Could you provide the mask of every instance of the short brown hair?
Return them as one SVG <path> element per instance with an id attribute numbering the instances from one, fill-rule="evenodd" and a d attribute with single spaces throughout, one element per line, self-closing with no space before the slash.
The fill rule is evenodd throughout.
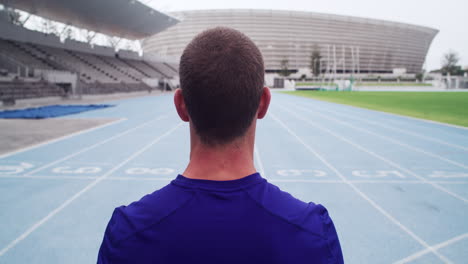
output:
<path id="1" fill-rule="evenodd" d="M 210 145 L 221 145 L 231 142 L 235 139 L 243 136 L 252 122 L 258 108 L 264 82 L 264 65 L 261 53 L 255 44 L 244 34 L 236 30 L 225 27 L 218 27 L 204 31 L 196 36 L 185 49 L 182 55 L 179 68 L 180 80 L 182 92 L 188 113 L 196 131 L 203 143 Z"/>

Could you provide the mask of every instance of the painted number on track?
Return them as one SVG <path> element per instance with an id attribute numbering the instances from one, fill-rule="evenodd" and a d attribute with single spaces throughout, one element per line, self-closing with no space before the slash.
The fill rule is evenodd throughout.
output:
<path id="1" fill-rule="evenodd" d="M 0 165 L 0 175 L 8 175 L 17 174 L 21 173 L 27 169 L 32 168 L 33 166 L 33 165 L 28 163 L 22 162 L 22 163 L 15 165 Z"/>
<path id="2" fill-rule="evenodd" d="M 286 177 L 303 176 L 322 177 L 326 177 L 327 175 L 327 173 L 323 171 L 317 170 L 309 170 L 305 169 L 301 170 L 297 169 L 288 169 L 284 170 L 278 170 L 277 173 L 278 175 Z"/>
<path id="3" fill-rule="evenodd" d="M 60 174 L 94 174 L 98 173 L 102 171 L 102 169 L 98 167 L 83 167 L 75 168 L 68 166 L 64 166 L 62 167 L 57 167 L 52 170 L 52 172 Z"/>
<path id="4" fill-rule="evenodd" d="M 369 170 L 355 170 L 351 172 L 353 176 L 363 178 L 384 178 L 389 177 L 406 178 L 406 176 L 399 172 L 400 171 L 390 170 L 391 171 L 383 170 L 377 170 L 373 171 Z"/>

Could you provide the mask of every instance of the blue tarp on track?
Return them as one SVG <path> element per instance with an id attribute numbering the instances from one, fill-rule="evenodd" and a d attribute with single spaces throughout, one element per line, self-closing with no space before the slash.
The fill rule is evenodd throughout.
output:
<path id="1" fill-rule="evenodd" d="M 113 107 L 115 105 L 110 105 L 102 104 L 98 105 L 92 104 L 90 105 L 55 105 L 32 108 L 13 110 L 0 111 L 0 118 L 11 119 L 40 119 L 58 117 L 67 115 L 74 114 L 86 111 L 95 110 L 109 107 Z"/>

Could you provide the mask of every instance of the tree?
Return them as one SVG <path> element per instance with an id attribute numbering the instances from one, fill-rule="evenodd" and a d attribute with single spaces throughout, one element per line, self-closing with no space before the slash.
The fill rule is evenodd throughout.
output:
<path id="1" fill-rule="evenodd" d="M 9 13 L 9 18 L 11 22 L 12 23 L 16 25 L 20 25 L 21 27 L 22 23 L 21 19 L 21 15 L 18 11 L 11 9 L 13 10 L 9 10 L 8 15 Z"/>
<path id="2" fill-rule="evenodd" d="M 286 77 L 290 75 L 289 66 L 289 61 L 287 59 L 283 59 L 281 62 L 281 68 L 280 73 L 279 71 L 280 76 Z"/>
<path id="3" fill-rule="evenodd" d="M 463 71 L 461 67 L 462 66 L 457 65 L 460 59 L 457 53 L 453 51 L 450 51 L 445 54 L 444 55 L 442 61 L 442 66 L 441 71 L 443 75 L 447 75 L 448 73 L 451 75 L 463 75 Z"/>
<path id="4" fill-rule="evenodd" d="M 424 79 L 425 73 L 426 75 L 426 70 L 424 69 L 422 69 L 422 71 L 416 74 L 415 77 L 417 81 L 422 82 Z"/>
<path id="5" fill-rule="evenodd" d="M 42 19 L 41 22 L 41 28 L 43 33 L 50 34 L 54 34 L 58 36 L 60 35 L 58 31 L 57 25 L 52 21 L 47 19 Z"/>
<path id="6" fill-rule="evenodd" d="M 313 50 L 311 56 L 310 66 L 311 72 L 314 76 L 319 76 L 321 72 L 321 58 L 322 58 L 319 47 L 316 45 L 314 45 Z"/>
<path id="7" fill-rule="evenodd" d="M 75 32 L 74 31 L 71 27 L 70 29 L 70 26 L 67 26 L 66 30 L 65 28 L 64 37 L 66 39 L 74 39 Z"/>

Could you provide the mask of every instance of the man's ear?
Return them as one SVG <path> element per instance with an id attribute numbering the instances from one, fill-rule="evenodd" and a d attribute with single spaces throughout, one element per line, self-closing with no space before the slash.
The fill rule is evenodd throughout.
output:
<path id="1" fill-rule="evenodd" d="M 268 110 L 271 99 L 271 95 L 270 91 L 268 87 L 264 87 L 262 91 L 262 93 L 259 106 L 257 113 L 257 118 L 260 119 L 264 118 Z"/>
<path id="2" fill-rule="evenodd" d="M 176 108 L 178 114 L 182 121 L 187 122 L 189 121 L 189 117 L 187 109 L 185 103 L 182 93 L 182 91 L 179 87 L 178 89 L 176 89 L 174 96 L 174 104 Z"/>

